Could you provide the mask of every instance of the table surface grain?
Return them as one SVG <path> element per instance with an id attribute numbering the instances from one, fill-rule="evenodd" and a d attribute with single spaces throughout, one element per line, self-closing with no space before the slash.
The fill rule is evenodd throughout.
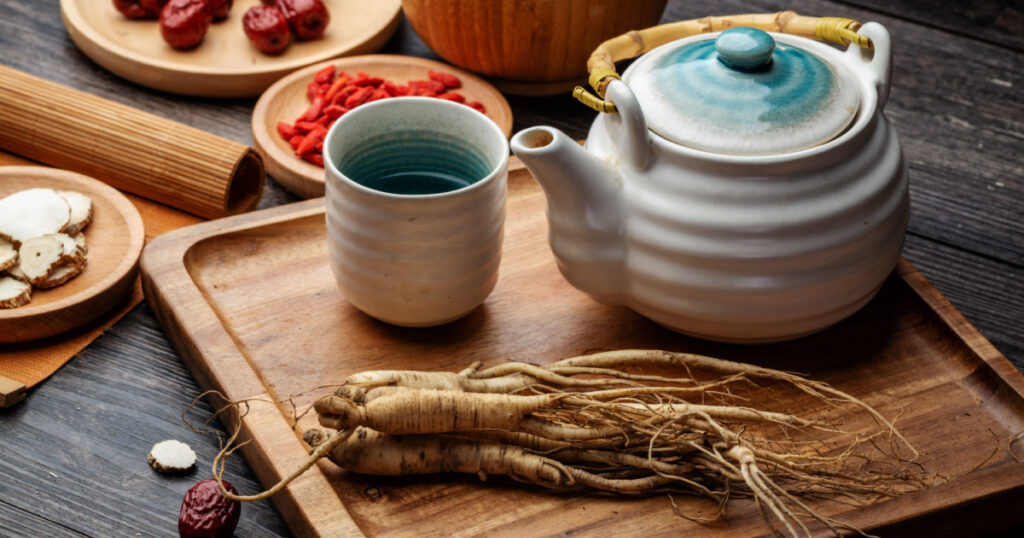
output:
<path id="1" fill-rule="evenodd" d="M 1020 0 L 980 0 L 950 3 L 936 0 L 832 0 L 751 1 L 671 0 L 663 18 L 665 22 L 716 14 L 794 10 L 807 15 L 831 15 L 882 22 L 894 38 L 894 80 L 886 112 L 901 136 L 911 175 L 912 211 L 904 254 L 1019 370 L 1024 368 L 1024 5 Z M 177 512 L 184 492 L 197 480 L 209 476 L 208 466 L 218 448 L 214 435 L 193 433 L 183 426 L 181 413 L 200 391 L 148 307 L 143 303 L 30 395 L 25 403 L 0 412 L 0 536 L 175 536 Z M 61 23 L 58 0 L 0 0 L 0 63 L 251 145 L 249 121 L 254 99 L 217 100 L 183 97 L 150 90 L 114 76 L 87 59 L 71 42 Z M 542 123 L 557 126 L 575 138 L 583 138 L 594 114 L 564 95 L 547 98 L 509 98 L 515 117 L 515 130 Z M 169 478 L 154 474 L 144 459 L 153 442 L 168 438 L 183 439 L 197 449 L 201 467 L 188 475 Z M 270 501 L 246 504 L 237 536 L 289 536 L 289 531 Z M 382 52 L 439 59 L 404 22 Z M 242 458 L 232 458 L 225 477 L 247 492 L 260 488 Z M 261 208 L 296 201 L 269 179 Z M 194 422 L 203 422 L 212 411 L 202 404 L 191 415 Z"/>

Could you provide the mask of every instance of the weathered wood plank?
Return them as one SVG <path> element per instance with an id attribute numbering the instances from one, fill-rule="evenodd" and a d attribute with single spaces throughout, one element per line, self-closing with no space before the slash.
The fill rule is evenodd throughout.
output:
<path id="1" fill-rule="evenodd" d="M 210 476 L 210 465 L 218 449 L 216 436 L 195 434 L 180 419 L 183 412 L 200 391 L 145 305 L 140 306 L 30 395 L 30 399 L 0 415 L 0 518 L 19 519 L 30 513 L 63 530 L 53 535 L 81 534 L 93 536 L 176 536 L 176 523 L 181 500 L 186 490 L 198 480 Z M 145 461 L 152 444 L 165 439 L 178 439 L 189 443 L 197 452 L 198 462 L 195 470 L 180 476 L 158 475 Z M 276 536 L 288 533 L 271 502 L 246 504 L 238 531 L 239 536 Z M 242 457 L 229 460 L 226 478 L 244 492 L 261 489 Z M 189 417 L 198 426 L 211 417 L 210 407 L 202 402 Z M 0 522 L 0 536 L 36 536 L 40 533 L 8 532 Z M 221 430 L 216 420 L 208 429 Z"/>
<path id="2" fill-rule="evenodd" d="M 935 27 L 948 32 L 1024 51 L 1024 4 L 1018 0 L 974 0 L 962 2 L 938 2 L 934 0 L 904 0 L 897 2 L 881 0 L 840 0 L 841 2 L 880 12 L 892 16 Z"/>
<path id="3" fill-rule="evenodd" d="M 1022 313 L 1024 309 L 1024 271 L 1019 267 L 1001 263 L 958 250 L 912 233 L 907 239 L 903 253 L 975 327 L 1020 370 L 1024 371 L 1024 340 L 1021 329 Z"/>

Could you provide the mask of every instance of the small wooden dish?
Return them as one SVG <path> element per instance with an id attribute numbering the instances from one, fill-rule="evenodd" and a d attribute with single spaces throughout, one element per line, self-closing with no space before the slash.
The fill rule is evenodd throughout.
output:
<path id="1" fill-rule="evenodd" d="M 254 48 L 245 35 L 241 25 L 242 16 L 249 8 L 259 4 L 261 0 L 237 0 L 226 20 L 212 24 L 202 43 L 194 49 L 181 51 L 171 48 L 161 37 L 158 22 L 153 20 L 129 20 L 117 12 L 110 1 L 82 0 L 60 0 L 62 17 L 69 36 L 83 52 L 102 67 L 124 78 L 145 86 L 174 93 L 210 97 L 249 97 L 257 95 L 283 75 L 307 65 L 342 55 L 363 54 L 379 50 L 394 33 L 401 19 L 400 0 L 323 0 L 332 17 L 323 38 L 307 41 L 293 41 L 289 48 L 279 55 L 267 55 Z"/>
<path id="2" fill-rule="evenodd" d="M 143 222 L 134 205 L 117 190 L 99 181 L 83 175 L 53 168 L 34 166 L 1 166 L 0 171 L 0 198 L 21 190 L 33 188 L 48 188 L 79 191 L 92 199 L 94 213 L 93 219 L 84 232 L 88 246 L 87 265 L 80 275 L 61 286 L 46 290 L 34 289 L 31 302 L 18 308 L 0 310 L 0 343 L 24 342 L 60 334 L 90 322 L 109 311 L 131 290 L 145 238 Z"/>
<path id="3" fill-rule="evenodd" d="M 267 89 L 257 102 L 252 115 L 252 133 L 255 148 L 262 156 L 269 175 L 286 189 L 303 198 L 324 196 L 324 169 L 309 163 L 294 155 L 292 147 L 277 133 L 276 126 L 281 120 L 290 124 L 311 105 L 305 94 L 307 85 L 311 82 L 315 73 L 324 67 L 333 64 L 340 70 L 353 74 L 360 72 L 401 83 L 411 80 L 426 80 L 428 70 L 442 71 L 459 76 L 463 86 L 455 91 L 465 96 L 468 101 L 478 101 L 483 104 L 489 117 L 509 136 L 512 128 L 512 113 L 508 103 L 498 90 L 478 77 L 449 65 L 426 59 L 394 55 L 366 55 L 323 62 L 298 71 L 280 80 Z"/>

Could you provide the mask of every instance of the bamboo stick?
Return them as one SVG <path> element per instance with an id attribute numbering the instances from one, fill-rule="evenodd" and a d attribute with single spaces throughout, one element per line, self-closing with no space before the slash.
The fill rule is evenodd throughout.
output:
<path id="1" fill-rule="evenodd" d="M 258 204 L 265 181 L 265 171 L 261 157 L 248 146 L 134 108 L 33 76 L 5 66 L 0 66 L 0 148 L 49 165 L 89 175 L 114 187 L 205 218 L 217 218 L 250 210 Z"/>

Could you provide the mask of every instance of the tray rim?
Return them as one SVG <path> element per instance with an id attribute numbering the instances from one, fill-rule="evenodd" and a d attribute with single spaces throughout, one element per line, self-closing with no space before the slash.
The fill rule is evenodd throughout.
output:
<path id="1" fill-rule="evenodd" d="M 182 228 L 163 235 L 152 241 L 144 251 L 140 264 L 144 291 L 147 299 L 163 306 L 153 310 L 203 390 L 220 389 L 222 385 L 214 381 L 229 376 L 246 390 L 222 391 L 228 399 L 268 396 L 244 352 L 222 324 L 214 310 L 197 287 L 183 284 L 193 282 L 185 263 L 185 257 L 191 247 L 211 237 L 308 217 L 325 212 L 325 199 L 317 198 Z M 1024 494 L 1024 466 L 1014 473 L 1008 473 L 1005 465 L 977 470 L 951 481 L 843 513 L 844 520 L 868 530 L 939 516 L 967 508 L 983 499 L 1006 494 Z M 317 535 L 329 528 L 332 536 L 365 536 L 319 467 L 313 467 L 272 499 L 293 532 L 300 535 Z M 1011 389 L 1024 402 L 1024 376 L 905 258 L 901 257 L 895 272 L 906 284 L 988 369 Z M 269 459 L 257 448 L 271 444 L 280 445 L 278 434 L 285 432 L 296 440 L 288 455 L 289 461 L 302 461 L 307 453 L 281 414 L 264 412 L 241 418 L 241 432 L 254 441 L 241 450 L 263 486 L 275 483 L 294 468 Z M 314 515 L 299 502 L 303 490 L 312 490 L 326 487 L 337 502 L 331 507 L 318 506 Z M 216 322 L 217 335 L 204 330 L 204 337 L 215 340 L 214 344 L 197 344 L 189 340 L 187 328 L 205 326 Z M 509 181 L 534 180 L 514 156 L 509 162 Z M 151 270 L 169 262 L 173 264 L 172 273 L 180 277 L 177 284 L 163 277 L 154 278 Z M 967 488 L 974 493 L 970 498 L 954 500 L 956 496 L 944 493 Z M 238 416 L 230 415 L 224 421 L 227 428 L 239 427 Z M 202 307 L 196 310 L 182 307 L 199 300 Z M 216 361 L 198 359 L 201 347 L 206 357 L 219 357 Z M 900 510 L 900 506 L 914 506 L 914 511 Z"/>

